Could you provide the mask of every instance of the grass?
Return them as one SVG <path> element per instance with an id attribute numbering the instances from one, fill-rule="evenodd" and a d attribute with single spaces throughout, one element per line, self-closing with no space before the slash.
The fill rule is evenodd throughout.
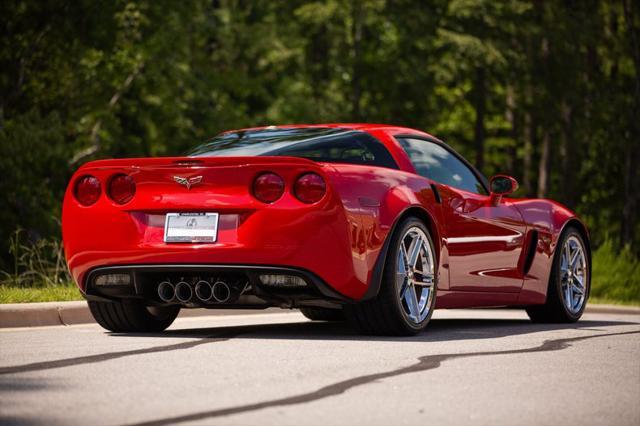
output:
<path id="1" fill-rule="evenodd" d="M 589 305 L 598 304 L 617 305 L 621 306 L 625 306 L 640 307 L 640 302 L 634 301 L 633 300 L 629 301 L 624 301 L 612 299 L 596 297 L 589 297 L 588 303 Z"/>
<path id="2" fill-rule="evenodd" d="M 605 241 L 593 254 L 593 270 L 590 302 L 631 305 L 640 305 L 640 260 L 627 248 L 617 252 L 612 241 Z"/>
<path id="3" fill-rule="evenodd" d="M 0 304 L 11 303 L 27 303 L 40 302 L 63 301 L 83 300 L 77 287 L 72 284 L 67 285 L 61 285 L 42 287 L 23 287 L 0 285 Z"/>
<path id="4" fill-rule="evenodd" d="M 23 230 L 17 229 L 10 238 L 10 252 L 14 260 L 12 271 L 0 271 L 0 303 L 19 303 L 82 300 L 82 298 L 78 289 L 72 282 L 64 257 L 64 253 L 61 241 L 54 239 L 41 239 L 35 242 L 29 241 Z"/>

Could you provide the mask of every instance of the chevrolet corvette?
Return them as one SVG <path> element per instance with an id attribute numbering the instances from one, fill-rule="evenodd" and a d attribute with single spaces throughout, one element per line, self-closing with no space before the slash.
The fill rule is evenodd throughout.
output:
<path id="1" fill-rule="evenodd" d="M 227 131 L 198 146 L 182 157 L 96 160 L 83 165 L 72 177 L 63 202 L 62 229 L 67 264 L 97 323 L 112 332 L 159 332 L 170 326 L 182 308 L 231 309 L 297 308 L 311 320 L 345 320 L 366 334 L 411 335 L 424 330 L 435 309 L 510 306 L 525 309 L 531 319 L 538 322 L 574 322 L 582 316 L 589 295 L 591 258 L 588 230 L 575 213 L 555 201 L 509 197 L 519 188 L 515 179 L 504 174 L 487 179 L 452 148 L 430 134 L 404 127 L 368 124 L 327 124 L 274 126 Z"/>

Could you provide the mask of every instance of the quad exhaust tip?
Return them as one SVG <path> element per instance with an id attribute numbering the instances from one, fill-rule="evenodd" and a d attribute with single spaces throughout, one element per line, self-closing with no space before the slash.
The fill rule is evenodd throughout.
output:
<path id="1" fill-rule="evenodd" d="M 168 303 L 178 301 L 182 303 L 192 302 L 196 297 L 200 302 L 207 303 L 224 303 L 230 300 L 232 295 L 232 289 L 226 282 L 219 280 L 211 284 L 204 280 L 200 280 L 193 286 L 184 281 L 180 281 L 175 285 L 168 281 L 164 281 L 159 284 L 157 292 L 159 297 L 163 302 Z"/>
<path id="2" fill-rule="evenodd" d="M 159 284 L 158 289 L 158 294 L 161 300 L 165 302 L 170 302 L 174 300 L 175 296 L 175 288 L 173 284 L 168 281 L 164 281 Z"/>
<path id="3" fill-rule="evenodd" d="M 184 303 L 188 302 L 192 299 L 193 295 L 193 291 L 191 287 L 186 281 L 181 281 L 176 284 L 175 289 L 175 296 L 177 300 Z"/>
<path id="4" fill-rule="evenodd" d="M 220 281 L 216 281 L 212 286 L 212 294 L 215 301 L 219 303 L 225 303 L 230 299 L 231 295 L 231 290 L 227 283 Z"/>
<path id="5" fill-rule="evenodd" d="M 195 293 L 198 299 L 203 302 L 207 302 L 211 300 L 213 296 L 212 286 L 208 281 L 201 280 L 196 283 L 195 288 Z"/>

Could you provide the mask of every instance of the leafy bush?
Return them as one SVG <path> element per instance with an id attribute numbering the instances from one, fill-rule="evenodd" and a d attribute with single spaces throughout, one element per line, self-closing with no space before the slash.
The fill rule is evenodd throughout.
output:
<path id="1" fill-rule="evenodd" d="M 0 271 L 0 285 L 5 286 L 29 288 L 40 288 L 67 285 L 73 280 L 68 270 L 61 241 L 53 238 L 49 239 L 40 239 L 34 242 L 23 239 L 23 230 L 17 229 L 11 236 L 9 249 L 14 261 L 12 272 Z"/>
<path id="2" fill-rule="evenodd" d="M 621 251 L 617 251 L 612 241 L 608 239 L 593 253 L 593 269 L 591 297 L 605 301 L 634 303 L 640 304 L 640 261 L 632 252 L 628 246 Z"/>

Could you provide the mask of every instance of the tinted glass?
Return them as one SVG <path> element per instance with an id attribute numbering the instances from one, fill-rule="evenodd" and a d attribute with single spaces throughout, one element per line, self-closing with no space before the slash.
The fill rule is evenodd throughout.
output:
<path id="1" fill-rule="evenodd" d="M 343 163 L 378 166 L 398 169 L 397 165 L 383 144 L 369 134 L 360 131 L 330 128 L 275 128 L 224 133 L 195 148 L 187 155 L 192 156 L 285 156 L 300 157 L 320 162 Z"/>
<path id="2" fill-rule="evenodd" d="M 438 144 L 424 140 L 408 138 L 398 138 L 398 140 L 407 153 L 418 174 L 429 178 L 437 182 L 470 192 L 481 194 L 486 194 L 485 188 L 470 168 L 453 154 L 445 148 Z"/>

